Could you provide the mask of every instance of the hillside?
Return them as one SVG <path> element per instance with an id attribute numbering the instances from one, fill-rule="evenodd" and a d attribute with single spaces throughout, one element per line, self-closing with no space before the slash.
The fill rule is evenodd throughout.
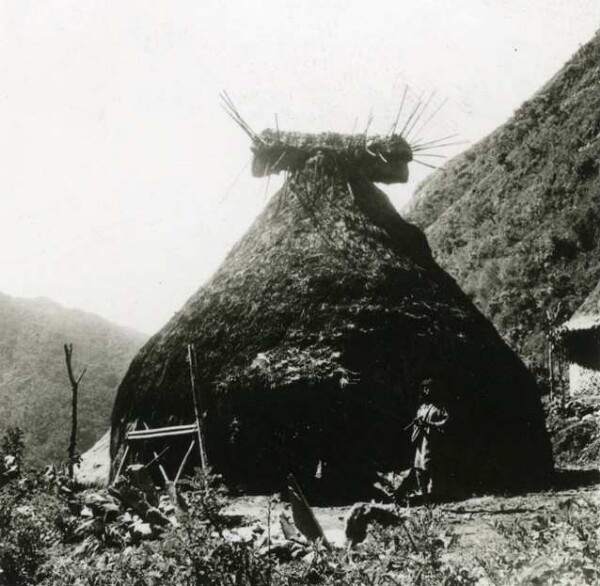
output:
<path id="1" fill-rule="evenodd" d="M 80 386 L 79 412 L 80 428 L 78 449 L 82 451 L 90 447 L 107 429 L 116 388 L 132 357 L 145 340 L 145 335 L 113 324 L 97 316 L 77 310 L 66 309 L 47 299 L 40 298 L 28 300 L 15 298 L 0 294 L 0 435 L 8 426 L 19 425 L 25 431 L 28 456 L 32 463 L 40 464 L 65 459 L 70 427 L 70 388 L 66 372 L 63 343 L 74 344 L 74 368 L 77 373 L 86 365 L 87 372 Z"/>
<path id="2" fill-rule="evenodd" d="M 598 32 L 532 99 L 522 105 L 508 122 L 473 147 L 447 163 L 442 171 L 436 171 L 418 189 L 407 213 L 410 220 L 425 229 L 436 260 L 452 275 L 486 315 L 491 318 L 508 343 L 534 367 L 543 365 L 547 308 L 560 308 L 558 321 L 565 319 L 583 302 L 600 278 L 600 188 L 598 178 L 600 152 L 600 36 Z"/>

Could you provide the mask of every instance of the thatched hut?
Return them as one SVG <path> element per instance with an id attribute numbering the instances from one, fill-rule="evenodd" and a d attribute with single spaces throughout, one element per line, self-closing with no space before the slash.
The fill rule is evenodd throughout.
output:
<path id="1" fill-rule="evenodd" d="M 593 291 L 571 318 L 563 327 L 563 343 L 569 365 L 569 386 L 571 395 L 600 395 L 600 282 Z"/>
<path id="2" fill-rule="evenodd" d="M 552 470 L 552 459 L 536 385 L 526 368 L 452 279 L 434 261 L 423 232 L 402 219 L 383 192 L 372 182 L 407 181 L 411 149 L 400 136 L 382 137 L 301 134 L 266 131 L 253 138 L 255 176 L 284 171 L 287 179 L 243 238 L 235 245 L 217 272 L 139 352 L 119 388 L 113 412 L 111 452 L 114 471 L 122 454 L 126 427 L 141 419 L 150 427 L 193 422 L 185 345 L 194 343 L 199 367 L 198 380 L 207 412 L 207 444 L 211 465 L 229 481 L 257 490 L 279 487 L 289 470 L 296 473 L 304 487 L 319 476 L 318 486 L 339 496 L 372 482 L 373 471 L 406 468 L 411 456 L 409 425 L 418 405 L 421 379 L 432 376 L 442 382 L 444 398 L 452 423 L 447 430 L 445 462 L 449 479 L 459 488 L 511 486 L 541 480 Z M 172 449 L 173 467 L 179 463 Z"/>

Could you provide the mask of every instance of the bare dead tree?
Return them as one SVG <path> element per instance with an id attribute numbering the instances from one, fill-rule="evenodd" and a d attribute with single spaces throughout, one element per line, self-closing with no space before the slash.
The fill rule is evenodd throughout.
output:
<path id="1" fill-rule="evenodd" d="M 78 389 L 81 381 L 86 372 L 87 368 L 83 369 L 76 379 L 73 373 L 72 364 L 73 344 L 64 344 L 65 357 L 68 375 L 72 391 L 71 433 L 68 451 L 68 466 L 69 478 L 73 481 L 74 473 L 74 467 L 76 456 L 77 424 Z"/>

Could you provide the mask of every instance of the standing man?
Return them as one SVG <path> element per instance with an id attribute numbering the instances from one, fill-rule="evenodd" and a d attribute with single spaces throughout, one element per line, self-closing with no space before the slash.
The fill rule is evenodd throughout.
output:
<path id="1" fill-rule="evenodd" d="M 425 379 L 421 385 L 421 403 L 414 418 L 411 442 L 415 445 L 414 469 L 419 490 L 423 496 L 432 495 L 434 491 L 440 493 L 440 446 L 445 426 L 449 418 L 447 410 L 439 404 L 439 391 L 437 383 L 432 379 Z"/>

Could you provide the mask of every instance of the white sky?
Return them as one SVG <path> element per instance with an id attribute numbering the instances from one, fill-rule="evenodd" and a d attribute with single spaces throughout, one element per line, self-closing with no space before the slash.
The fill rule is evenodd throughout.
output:
<path id="1" fill-rule="evenodd" d="M 397 110 L 405 83 L 409 85 L 413 102 L 421 92 L 437 91 L 434 103 L 448 102 L 426 129 L 426 139 L 458 132 L 463 140 L 476 141 L 503 122 L 567 60 L 600 27 L 600 3 L 596 0 L 387 0 L 254 0 L 250 1 L 176 0 L 0 0 L 0 292 L 26 297 L 47 296 L 67 306 L 76 306 L 149 333 L 158 329 L 211 274 L 264 205 L 265 180 L 252 179 L 248 168 L 223 203 L 228 188 L 250 157 L 248 140 L 219 107 L 218 92 L 225 87 L 246 119 L 257 131 L 272 125 L 277 112 L 281 129 L 351 131 L 358 116 L 357 130 L 362 131 L 372 108 L 374 119 L 371 131 L 386 131 Z M 409 184 L 385 189 L 400 208 L 428 170 L 413 163 Z M 449 155 L 465 147 L 446 149 Z M 271 180 L 270 194 L 279 183 Z"/>

